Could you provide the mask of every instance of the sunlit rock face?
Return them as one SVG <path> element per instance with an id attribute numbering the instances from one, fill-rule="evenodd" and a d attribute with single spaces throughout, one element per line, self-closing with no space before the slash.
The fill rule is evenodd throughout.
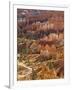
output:
<path id="1" fill-rule="evenodd" d="M 64 39 L 64 35 L 65 34 L 61 33 L 59 35 L 59 40 L 60 40 Z"/>
<path id="2" fill-rule="evenodd" d="M 58 40 L 58 34 L 52 33 L 50 35 L 49 33 L 49 38 L 50 42 L 52 40 Z"/>
<path id="3" fill-rule="evenodd" d="M 42 56 L 49 56 L 49 51 L 47 50 L 41 50 L 40 53 Z"/>

